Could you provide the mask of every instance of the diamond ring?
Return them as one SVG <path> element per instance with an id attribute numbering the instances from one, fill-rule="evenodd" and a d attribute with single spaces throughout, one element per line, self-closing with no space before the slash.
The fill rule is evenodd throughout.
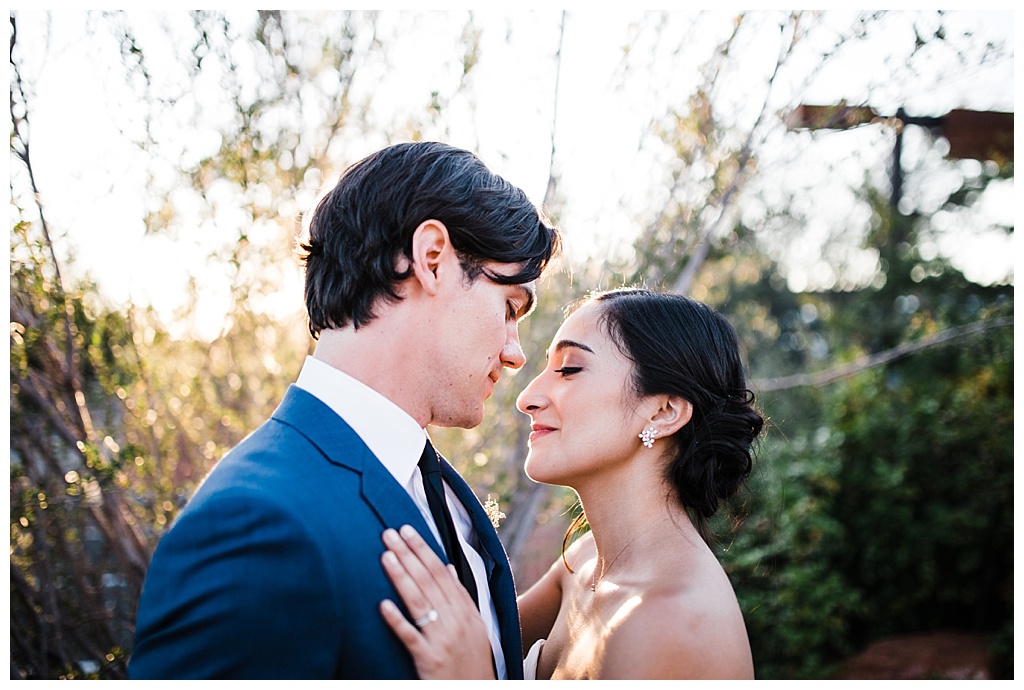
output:
<path id="1" fill-rule="evenodd" d="M 430 609 L 426 615 L 414 621 L 414 625 L 418 628 L 422 628 L 428 624 L 439 619 L 439 615 L 436 609 Z"/>

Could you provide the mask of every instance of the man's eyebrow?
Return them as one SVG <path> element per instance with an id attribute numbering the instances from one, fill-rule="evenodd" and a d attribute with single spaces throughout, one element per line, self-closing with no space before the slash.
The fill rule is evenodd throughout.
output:
<path id="1" fill-rule="evenodd" d="M 591 353 L 595 352 L 588 346 L 579 342 L 567 339 L 564 339 L 557 342 L 554 347 L 554 350 L 556 354 L 561 351 L 568 348 L 577 348 Z M 546 358 L 550 358 L 550 350 L 545 353 Z"/>

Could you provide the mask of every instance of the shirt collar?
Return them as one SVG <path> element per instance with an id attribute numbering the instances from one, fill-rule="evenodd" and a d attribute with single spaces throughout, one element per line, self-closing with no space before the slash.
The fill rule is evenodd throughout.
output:
<path id="1" fill-rule="evenodd" d="M 319 399 L 343 419 L 360 437 L 371 451 L 403 487 L 408 483 L 423 451 L 427 437 L 425 430 L 407 413 L 383 395 L 349 375 L 312 356 L 307 356 L 295 384 Z"/>

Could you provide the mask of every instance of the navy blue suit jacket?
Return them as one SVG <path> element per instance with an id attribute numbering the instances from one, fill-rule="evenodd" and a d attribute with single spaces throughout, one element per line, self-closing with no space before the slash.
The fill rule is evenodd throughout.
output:
<path id="1" fill-rule="evenodd" d="M 384 528 L 413 525 L 446 561 L 413 501 L 346 423 L 318 399 L 293 385 L 272 417 L 219 462 L 160 541 L 149 567 L 138 610 L 135 647 L 128 666 L 131 678 L 298 678 L 404 679 L 417 677 L 412 659 L 381 618 L 377 607 L 383 598 L 400 601 L 380 565 Z M 442 460 L 443 475 L 472 516 L 495 605 L 509 679 L 522 679 L 522 642 L 513 578 L 506 554 L 477 497 L 452 467 Z"/>

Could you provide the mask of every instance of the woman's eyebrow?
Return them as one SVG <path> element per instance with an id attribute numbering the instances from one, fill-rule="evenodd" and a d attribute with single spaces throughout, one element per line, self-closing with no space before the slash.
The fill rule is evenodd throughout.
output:
<path id="1" fill-rule="evenodd" d="M 564 339 L 557 342 L 554 347 L 554 350 L 556 354 L 561 351 L 568 348 L 577 348 L 591 353 L 595 352 L 588 346 L 579 342 L 567 339 Z M 550 350 L 545 353 L 546 358 L 550 358 Z"/>

